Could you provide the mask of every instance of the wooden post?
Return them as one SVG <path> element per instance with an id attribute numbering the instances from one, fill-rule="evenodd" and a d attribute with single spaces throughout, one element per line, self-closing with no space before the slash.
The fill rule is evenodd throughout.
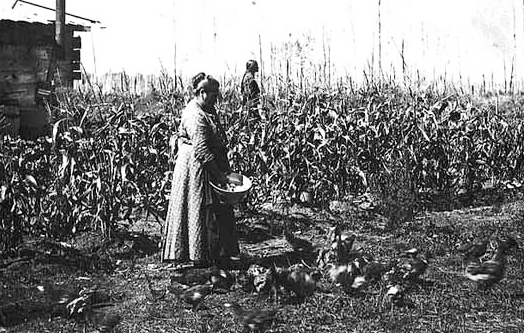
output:
<path id="1" fill-rule="evenodd" d="M 379 73 L 381 79 L 382 73 L 382 51 L 381 28 L 381 0 L 379 0 L 378 3 L 378 59 Z"/>
<path id="2" fill-rule="evenodd" d="M 55 39 L 58 46 L 57 59 L 64 59 L 65 55 L 64 43 L 65 39 L 65 0 L 56 0 L 56 10 L 55 33 Z"/>
<path id="3" fill-rule="evenodd" d="M 259 68 L 260 72 L 260 85 L 261 97 L 261 101 L 263 101 L 264 87 L 264 64 L 262 56 L 262 46 L 261 35 L 259 34 L 259 53 L 260 61 L 259 59 L 260 64 Z M 260 104 L 263 105 L 263 103 Z"/>

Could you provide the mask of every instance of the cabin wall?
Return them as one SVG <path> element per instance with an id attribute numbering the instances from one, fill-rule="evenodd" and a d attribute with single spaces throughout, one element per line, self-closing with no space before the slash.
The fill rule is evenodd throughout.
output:
<path id="1" fill-rule="evenodd" d="M 0 107 L 0 112 L 10 121 L 17 117 L 13 110 L 17 105 L 19 112 L 19 133 L 23 138 L 33 139 L 48 132 L 49 128 L 49 117 L 42 101 L 42 95 L 38 93 L 39 89 L 50 90 L 54 87 L 72 87 L 74 77 L 72 67 L 72 62 L 78 55 L 78 51 L 73 51 L 73 43 L 79 44 L 79 38 L 74 39 L 74 31 L 81 30 L 78 26 L 67 25 L 64 43 L 64 58 L 60 60 L 56 59 L 57 52 L 55 40 L 55 29 L 54 24 L 19 22 L 4 20 L 0 22 Z M 10 127 L 7 132 L 12 133 L 14 129 Z"/>

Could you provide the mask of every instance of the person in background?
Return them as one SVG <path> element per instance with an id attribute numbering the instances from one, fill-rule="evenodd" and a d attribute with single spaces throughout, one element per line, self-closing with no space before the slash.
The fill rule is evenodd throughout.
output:
<path id="1" fill-rule="evenodd" d="M 162 261 L 167 262 L 193 262 L 195 266 L 219 265 L 223 267 L 229 265 L 229 258 L 237 256 L 239 252 L 233 206 L 221 203 L 209 184 L 210 180 L 222 186 L 229 182 L 228 176 L 231 171 L 227 156 L 227 141 L 224 129 L 219 120 L 215 107 L 219 93 L 219 84 L 217 80 L 203 73 L 199 73 L 192 80 L 194 97 L 183 110 L 177 138 L 178 151 L 173 174 L 172 185 L 167 214 L 163 232 L 163 240 Z"/>
<path id="2" fill-rule="evenodd" d="M 255 73 L 259 71 L 258 64 L 256 60 L 248 60 L 246 64 L 246 71 L 243 76 L 241 84 L 242 102 L 244 108 L 247 112 L 250 118 L 260 119 L 259 109 L 260 95 L 260 89 L 255 79 Z"/>

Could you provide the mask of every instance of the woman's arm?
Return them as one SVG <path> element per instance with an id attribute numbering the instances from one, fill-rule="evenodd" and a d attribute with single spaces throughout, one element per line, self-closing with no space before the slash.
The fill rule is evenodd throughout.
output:
<path id="1" fill-rule="evenodd" d="M 219 169 L 217 164 L 214 159 L 205 163 L 204 164 L 204 169 L 210 173 L 214 181 L 220 185 L 224 185 L 228 183 L 227 174 L 223 172 Z"/>
<path id="2" fill-rule="evenodd" d="M 227 182 L 226 173 L 220 170 L 217 160 L 210 146 L 210 138 L 211 134 L 210 125 L 205 117 L 200 114 L 196 114 L 197 120 L 196 118 L 195 130 L 192 141 L 194 146 L 195 156 L 199 161 L 201 161 L 205 170 L 210 173 L 213 180 L 220 184 L 226 184 Z"/>

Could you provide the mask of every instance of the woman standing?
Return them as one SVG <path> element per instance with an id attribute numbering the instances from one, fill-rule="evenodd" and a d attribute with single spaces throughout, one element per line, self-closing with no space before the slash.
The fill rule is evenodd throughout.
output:
<path id="1" fill-rule="evenodd" d="M 227 177 L 231 170 L 227 159 L 226 136 L 214 107 L 219 93 L 219 84 L 217 80 L 201 72 L 192 79 L 193 90 L 195 95 L 183 111 L 178 133 L 178 152 L 173 174 L 172 187 L 163 236 L 163 261 L 173 261 L 184 262 L 189 260 L 199 265 L 214 264 L 227 265 L 230 257 L 237 256 L 239 252 L 232 206 L 221 203 L 210 187 L 209 180 L 225 185 L 228 181 Z"/>
<path id="2" fill-rule="evenodd" d="M 259 109 L 260 95 L 260 89 L 255 79 L 255 73 L 259 71 L 258 64 L 256 60 L 248 60 L 246 64 L 246 71 L 243 76 L 241 84 L 242 102 L 244 108 L 247 112 L 249 117 L 257 119 L 260 119 Z"/>

